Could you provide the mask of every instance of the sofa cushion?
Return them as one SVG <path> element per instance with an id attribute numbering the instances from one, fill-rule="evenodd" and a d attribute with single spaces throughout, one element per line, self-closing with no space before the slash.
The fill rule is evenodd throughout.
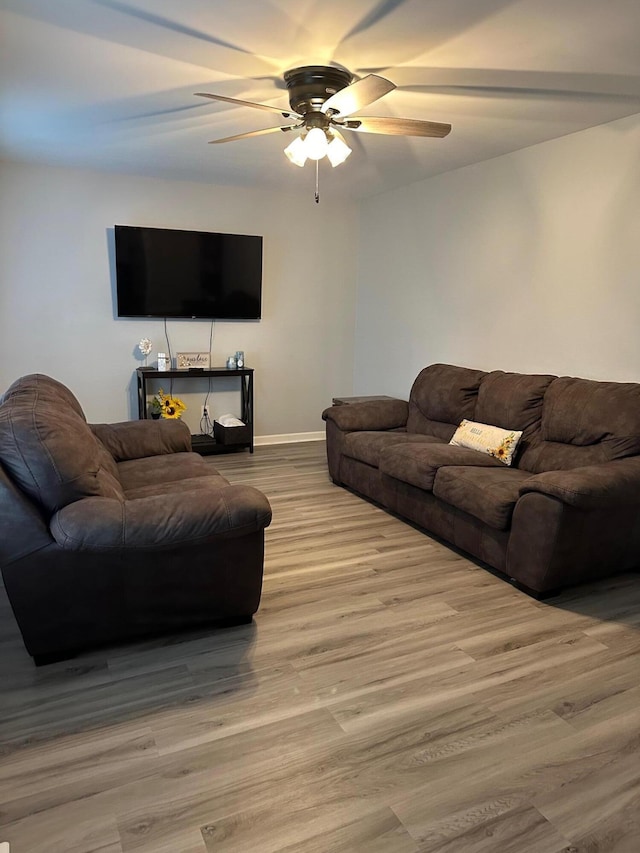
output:
<path id="1" fill-rule="evenodd" d="M 37 387 L 38 399 L 42 401 L 46 400 L 59 408 L 73 411 L 86 421 L 85 415 L 79 402 L 73 393 L 62 383 L 44 374 L 30 374 L 19 378 L 7 389 L 0 399 L 0 404 L 10 400 L 17 401 L 26 399 L 32 400 L 34 387 Z"/>
<path id="2" fill-rule="evenodd" d="M 101 441 L 98 438 L 97 442 L 98 446 L 98 457 L 100 464 L 105 471 L 119 483 L 119 479 L 117 469 L 117 464 L 113 457 L 108 451 Z"/>
<path id="3" fill-rule="evenodd" d="M 495 529 L 506 530 L 510 525 L 514 508 L 519 496 L 520 489 L 527 480 L 531 479 L 531 473 L 512 468 L 490 469 L 467 466 L 449 466 L 438 469 L 432 491 L 436 497 L 457 508 L 472 515 Z"/>
<path id="4" fill-rule="evenodd" d="M 567 377 L 562 377 L 553 381 L 545 394 L 540 439 L 520 461 L 522 466 L 535 473 L 551 470 L 567 469 L 602 463 L 640 453 L 640 384 L 605 382 Z"/>
<path id="5" fill-rule="evenodd" d="M 422 370 L 414 382 L 410 394 L 407 432 L 435 435 L 448 443 L 462 419 L 474 419 L 477 396 L 482 378 L 486 376 L 486 372 L 445 364 L 434 364 Z"/>
<path id="6" fill-rule="evenodd" d="M 67 551 L 89 551 L 97 554 L 108 552 L 125 557 L 128 550 L 150 551 L 169 551 L 165 557 L 180 579 L 190 577 L 193 570 L 186 552 L 176 559 L 175 549 L 184 546 L 193 547 L 219 539 L 234 538 L 260 531 L 271 522 L 271 510 L 267 497 L 251 486 L 238 484 L 218 489 L 208 489 L 183 493 L 176 492 L 121 502 L 91 499 L 75 502 L 56 513 L 51 521 L 51 532 L 58 544 Z M 241 582 L 242 566 L 237 564 L 229 574 L 224 573 L 222 582 Z M 148 594 L 153 595 L 155 591 L 149 588 Z M 215 566 L 212 553 L 210 562 Z"/>
<path id="7" fill-rule="evenodd" d="M 99 496 L 122 500 L 124 496 L 113 467 L 113 463 L 107 459 L 106 452 L 87 424 L 83 414 L 73 402 L 75 398 L 71 393 L 63 394 L 54 380 L 38 373 L 18 380 L 3 397 L 0 407 L 0 459 L 14 481 L 34 500 L 51 513 L 68 504 L 84 497 Z"/>
<path id="8" fill-rule="evenodd" d="M 604 382 L 567 377 L 562 377 L 555 380 L 546 395 L 542 423 L 542 436 L 543 440 L 560 442 L 583 446 L 603 441 L 617 441 L 631 438 L 635 440 L 634 453 L 640 452 L 640 384 L 628 383 Z"/>
<path id="9" fill-rule="evenodd" d="M 464 447 L 492 456 L 506 465 L 510 466 L 517 447 L 522 435 L 521 431 L 508 430 L 492 425 L 464 419 L 452 437 L 450 445 Z"/>
<path id="10" fill-rule="evenodd" d="M 467 465 L 481 467 L 497 467 L 504 470 L 504 465 L 495 458 L 464 448 L 442 443 L 415 443 L 403 445 L 394 445 L 381 452 L 379 469 L 383 473 L 421 489 L 432 491 L 436 472 L 442 467 L 450 465 L 455 466 Z"/>
<path id="11" fill-rule="evenodd" d="M 442 440 L 432 436 L 412 434 L 401 431 L 383 431 L 379 432 L 369 431 L 348 433 L 344 438 L 343 451 L 344 455 L 351 457 L 375 467 L 379 467 L 380 455 L 382 450 L 393 445 L 438 442 Z"/>
<path id="12" fill-rule="evenodd" d="M 526 457 L 529 447 L 539 439 L 544 397 L 547 389 L 555 378 L 553 375 L 508 373 L 503 371 L 492 371 L 483 378 L 479 390 L 475 416 L 475 420 L 513 430 L 519 431 L 523 433 L 513 460 L 514 466 L 527 468 Z"/>
<path id="13" fill-rule="evenodd" d="M 200 456 L 191 452 L 181 452 L 129 460 L 117 463 L 118 476 L 124 490 L 128 495 L 132 490 L 198 477 L 207 477 L 218 474 L 217 470 Z"/>
<path id="14" fill-rule="evenodd" d="M 545 392 L 556 377 L 552 375 L 532 375 L 494 371 L 483 378 L 479 389 L 475 417 L 480 422 L 498 425 L 506 429 L 523 431 L 532 426 L 540 423 Z"/>
<path id="15" fill-rule="evenodd" d="M 558 499 L 563 503 L 582 510 L 600 510 L 607 508 L 619 513 L 633 511 L 633 507 L 640 502 L 640 455 L 591 466 L 585 466 L 563 471 L 548 471 L 529 477 L 521 488 L 521 494 L 532 492 L 539 492 Z M 640 512 L 636 512 L 635 526 L 640 534 Z"/>
<path id="16" fill-rule="evenodd" d="M 539 440 L 531 445 L 525 456 L 519 458 L 518 465 L 521 469 L 534 473 L 541 473 L 545 471 L 564 470 L 590 465 L 601 464 L 609 460 L 603 442 L 588 446 L 577 446 L 569 444 Z"/>
<path id="17" fill-rule="evenodd" d="M 363 401 L 345 405 L 336 405 L 326 409 L 322 414 L 323 420 L 332 420 L 342 431 L 359 430 L 389 430 L 407 426 L 408 403 L 404 400 L 389 397 L 385 399 Z"/>
<path id="18" fill-rule="evenodd" d="M 158 482 L 130 489 L 125 494 L 127 500 L 131 500 L 155 496 L 170 495 L 178 492 L 189 493 L 199 490 L 218 490 L 230 484 L 223 476 L 212 471 L 212 476 L 203 476 L 189 477 L 181 480 L 165 482 Z"/>
<path id="19" fill-rule="evenodd" d="M 191 434 L 187 425 L 182 420 L 154 419 L 139 420 L 107 424 L 90 424 L 91 429 L 115 462 L 180 452 L 190 452 L 192 448 Z"/>

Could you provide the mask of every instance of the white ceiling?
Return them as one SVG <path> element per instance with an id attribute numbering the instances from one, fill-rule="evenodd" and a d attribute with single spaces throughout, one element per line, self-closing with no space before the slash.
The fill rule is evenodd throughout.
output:
<path id="1" fill-rule="evenodd" d="M 374 71 L 392 80 L 398 88 L 365 110 L 366 114 L 450 122 L 454 129 L 444 140 L 350 133 L 353 155 L 334 171 L 324 160 L 320 170 L 323 191 L 360 198 L 640 111 L 640 0 L 179 0 L 0 0 L 0 105 L 2 120 L 0 157 L 206 182 L 313 192 L 314 172 L 310 164 L 301 169 L 289 163 L 281 152 L 291 138 L 276 133 L 217 146 L 207 145 L 208 140 L 279 124 L 278 115 L 194 97 L 197 90 L 288 107 L 282 75 L 288 68 L 310 64 L 340 64 L 359 76 Z"/>

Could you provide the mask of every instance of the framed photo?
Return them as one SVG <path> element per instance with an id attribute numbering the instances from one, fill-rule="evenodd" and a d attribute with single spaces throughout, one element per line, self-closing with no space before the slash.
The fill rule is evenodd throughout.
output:
<path id="1" fill-rule="evenodd" d="M 177 369 L 199 368 L 206 369 L 210 369 L 210 356 L 209 352 L 178 352 L 176 355 L 176 363 Z"/>

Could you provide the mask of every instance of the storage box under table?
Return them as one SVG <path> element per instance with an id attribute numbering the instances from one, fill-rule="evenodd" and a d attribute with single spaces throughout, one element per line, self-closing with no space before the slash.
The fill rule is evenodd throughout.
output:
<path id="1" fill-rule="evenodd" d="M 251 444 L 251 429 L 250 425 L 234 426 L 227 427 L 214 420 L 214 436 L 216 443 L 226 445 Z"/>

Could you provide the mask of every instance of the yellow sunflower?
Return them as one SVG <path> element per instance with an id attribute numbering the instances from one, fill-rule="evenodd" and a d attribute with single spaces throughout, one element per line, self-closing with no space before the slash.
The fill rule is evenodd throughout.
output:
<path id="1" fill-rule="evenodd" d="M 161 417 L 165 419 L 177 419 L 182 416 L 182 412 L 186 410 L 186 405 L 179 398 L 164 394 L 163 390 L 159 389 L 157 397 Z"/>
<path id="2" fill-rule="evenodd" d="M 501 443 L 497 448 L 489 450 L 489 455 L 490 455 L 504 462 L 508 459 L 511 447 L 515 437 L 513 433 L 505 437 Z"/>

